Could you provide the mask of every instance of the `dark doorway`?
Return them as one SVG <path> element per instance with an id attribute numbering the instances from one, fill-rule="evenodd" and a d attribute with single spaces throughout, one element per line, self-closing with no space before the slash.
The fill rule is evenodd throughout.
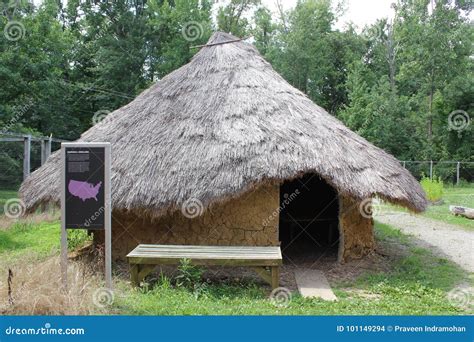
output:
<path id="1" fill-rule="evenodd" d="M 326 257 L 337 258 L 337 252 L 339 237 L 338 222 L 339 204 L 337 191 L 325 181 L 315 174 L 307 174 L 300 178 L 284 182 L 280 188 L 280 209 L 279 234 L 283 255 L 295 261 L 313 261 L 317 258 Z"/>

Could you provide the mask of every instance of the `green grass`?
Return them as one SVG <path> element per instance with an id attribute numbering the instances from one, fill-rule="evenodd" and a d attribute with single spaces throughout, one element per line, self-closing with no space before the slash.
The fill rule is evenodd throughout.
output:
<path id="1" fill-rule="evenodd" d="M 351 284 L 343 283 L 331 284 L 340 301 L 328 302 L 316 299 L 306 299 L 294 293 L 287 307 L 276 306 L 268 298 L 268 290 L 251 283 L 241 284 L 237 283 L 209 284 L 199 291 L 198 295 L 189 290 L 173 286 L 169 280 L 162 278 L 144 289 L 132 289 L 122 280 L 118 286 L 116 298 L 112 312 L 116 314 L 149 315 L 303 315 L 339 315 L 343 314 L 354 315 L 383 314 L 399 315 L 410 314 L 420 315 L 424 314 L 445 315 L 465 314 L 466 311 L 452 305 L 446 298 L 446 293 L 458 283 L 467 279 L 466 273 L 453 263 L 437 257 L 427 250 L 411 246 L 407 236 L 386 225 L 377 224 L 376 229 L 377 240 L 383 243 L 395 243 L 407 246 L 409 254 L 394 263 L 391 273 L 366 273 Z M 369 294 L 370 298 L 359 294 Z"/>
<path id="2" fill-rule="evenodd" d="M 464 187 L 446 187 L 442 198 L 444 202 L 442 205 L 435 205 L 429 206 L 423 216 L 442 221 L 447 223 L 459 225 L 474 231 L 474 220 L 470 220 L 466 218 L 458 216 L 455 216 L 449 212 L 449 205 L 457 205 L 474 208 L 474 186 L 466 186 Z"/>
<path id="3" fill-rule="evenodd" d="M 0 190 L 0 215 L 4 213 L 4 206 L 6 202 L 8 199 L 17 198 L 18 194 L 17 195 L 17 191 L 11 190 Z"/>
<path id="4" fill-rule="evenodd" d="M 449 210 L 449 205 L 457 205 L 474 208 L 474 185 L 469 185 L 444 187 L 442 199 L 444 202 L 440 205 L 429 205 L 426 211 L 419 215 L 447 223 L 456 225 L 469 230 L 474 230 L 474 221 L 460 216 L 453 215 Z M 393 210 L 407 212 L 409 211 L 401 207 L 388 204 L 383 204 L 381 211 L 382 212 Z"/>
<path id="5" fill-rule="evenodd" d="M 0 230 L 0 261 L 5 262 L 16 261 L 26 256 L 36 258 L 42 258 L 59 252 L 60 230 L 60 226 L 58 222 L 43 222 L 39 224 L 28 223 L 19 221 L 15 223 L 9 228 L 4 230 Z"/>

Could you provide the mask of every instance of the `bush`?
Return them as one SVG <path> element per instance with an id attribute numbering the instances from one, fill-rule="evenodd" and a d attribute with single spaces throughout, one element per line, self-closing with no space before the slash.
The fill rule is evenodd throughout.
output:
<path id="1" fill-rule="evenodd" d="M 207 284 L 202 281 L 202 276 L 204 272 L 202 268 L 192 265 L 190 259 L 182 259 L 178 268 L 178 274 L 175 278 L 176 286 L 185 288 L 189 290 L 193 293 L 196 298 L 200 297 L 207 289 Z"/>
<path id="2" fill-rule="evenodd" d="M 178 274 L 175 279 L 177 287 L 184 287 L 190 289 L 194 289 L 195 285 L 201 283 L 201 278 L 203 273 L 202 269 L 194 265 L 192 265 L 190 259 L 181 259 L 178 268 Z"/>
<path id="3" fill-rule="evenodd" d="M 443 196 L 444 184 L 441 178 L 436 179 L 434 176 L 432 180 L 431 179 L 425 176 L 423 176 L 420 182 L 421 185 L 426 194 L 427 197 L 429 201 L 434 202 L 439 201 L 442 197 Z"/>
<path id="4" fill-rule="evenodd" d="M 70 229 L 72 230 L 68 230 L 68 251 L 72 251 L 86 244 L 86 242 L 91 241 L 92 237 L 88 235 L 87 231 L 86 230 L 78 229 Z"/>

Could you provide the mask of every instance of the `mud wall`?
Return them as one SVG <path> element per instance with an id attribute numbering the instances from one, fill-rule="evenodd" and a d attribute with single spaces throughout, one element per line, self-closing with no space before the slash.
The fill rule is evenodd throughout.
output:
<path id="1" fill-rule="evenodd" d="M 129 214 L 126 215 L 114 212 L 112 219 L 112 254 L 114 259 L 122 259 L 140 243 L 155 244 L 215 245 L 279 246 L 278 228 L 279 186 L 262 186 L 235 199 L 211 206 L 200 215 L 193 218 L 185 217 L 181 211 L 177 211 L 171 214 L 152 221 L 148 219 Z M 103 232 L 95 233 L 94 239 L 95 243 L 103 243 Z"/>
<path id="2" fill-rule="evenodd" d="M 370 217 L 366 217 L 361 213 L 360 206 L 361 202 L 348 197 L 340 196 L 339 203 L 339 222 L 340 240 L 338 256 L 338 261 L 344 261 L 352 259 L 359 259 L 373 251 L 375 247 L 374 233 L 373 228 L 373 219 Z"/>

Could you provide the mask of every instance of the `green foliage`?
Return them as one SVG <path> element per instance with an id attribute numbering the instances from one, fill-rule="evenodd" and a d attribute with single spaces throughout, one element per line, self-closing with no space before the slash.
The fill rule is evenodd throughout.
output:
<path id="1" fill-rule="evenodd" d="M 18 194 L 17 191 L 13 190 L 0 190 L 0 214 L 3 214 L 4 212 L 4 207 L 7 200 L 14 198 L 18 198 Z"/>
<path id="2" fill-rule="evenodd" d="M 22 258 L 43 258 L 59 251 L 60 233 L 60 227 L 59 222 L 45 222 L 38 224 L 28 223 L 20 221 L 4 231 L 0 229 L 0 259 L 5 262 L 13 262 Z"/>
<path id="3" fill-rule="evenodd" d="M 83 246 L 86 243 L 92 240 L 92 236 L 88 234 L 86 230 L 80 229 L 70 229 L 72 230 L 68 230 L 68 249 L 71 251 Z"/>
<path id="4" fill-rule="evenodd" d="M 247 36 L 250 30 L 250 24 L 248 20 L 245 16 L 245 14 L 255 7 L 261 3 L 261 0 L 231 0 L 226 6 L 222 6 L 218 8 L 217 18 L 217 22 L 218 30 L 225 32 L 231 33 L 235 36 L 245 38 L 243 37 Z"/>
<path id="5" fill-rule="evenodd" d="M 424 190 L 429 201 L 434 202 L 441 200 L 443 195 L 444 184 L 441 178 L 432 177 L 434 178 L 432 180 L 428 177 L 424 176 L 421 180 L 420 183 L 423 189 Z"/>
<path id="6" fill-rule="evenodd" d="M 201 278 L 204 271 L 198 266 L 192 265 L 191 260 L 187 259 L 181 259 L 178 268 L 178 275 L 175 277 L 176 283 L 178 287 L 193 288 L 197 284 L 201 282 Z"/>
<path id="7" fill-rule="evenodd" d="M 435 206 L 429 206 L 423 215 L 427 217 L 463 227 L 470 230 L 474 230 L 474 221 L 458 216 L 453 215 L 449 210 L 450 205 L 464 206 L 467 207 L 474 208 L 474 187 L 472 185 L 457 186 L 445 187 L 443 190 L 443 203 Z"/>
<path id="8" fill-rule="evenodd" d="M 191 291 L 196 297 L 201 296 L 205 291 L 207 287 L 206 283 L 202 282 L 203 269 L 200 267 L 191 264 L 191 260 L 187 259 L 181 259 L 178 268 L 178 273 L 175 278 L 176 286 L 179 288 L 184 288 Z M 166 282 L 166 278 L 164 279 L 161 280 Z"/>

